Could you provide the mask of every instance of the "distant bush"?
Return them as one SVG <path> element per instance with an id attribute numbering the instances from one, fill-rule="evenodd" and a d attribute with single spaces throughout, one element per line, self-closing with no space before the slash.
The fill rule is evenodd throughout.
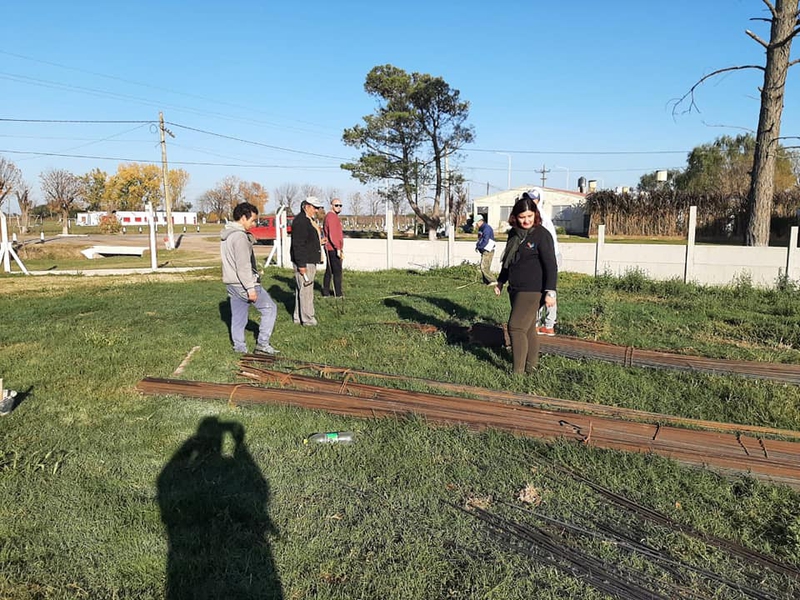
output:
<path id="1" fill-rule="evenodd" d="M 100 232 L 105 234 L 114 233 L 118 233 L 122 230 L 122 226 L 114 214 L 109 215 L 105 215 L 101 216 L 98 227 Z"/>

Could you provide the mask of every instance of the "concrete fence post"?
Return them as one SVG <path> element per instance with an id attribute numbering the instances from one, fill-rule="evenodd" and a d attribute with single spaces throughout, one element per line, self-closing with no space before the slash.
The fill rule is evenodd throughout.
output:
<path id="1" fill-rule="evenodd" d="M 684 270 L 684 283 L 690 283 L 693 276 L 695 252 L 695 243 L 697 216 L 697 206 L 690 206 L 687 241 Z"/>
<path id="2" fill-rule="evenodd" d="M 392 269 L 393 261 L 393 213 L 391 204 L 387 201 L 386 212 L 386 233 L 387 237 L 386 256 L 386 265 L 387 269 Z"/>
<path id="3" fill-rule="evenodd" d="M 790 230 L 790 238 L 787 252 L 786 269 L 786 274 L 787 280 L 798 280 L 800 277 L 796 277 L 796 270 L 798 266 L 798 245 L 798 226 L 792 226 Z"/>
<path id="4" fill-rule="evenodd" d="M 601 272 L 601 266 L 603 253 L 603 249 L 605 241 L 605 224 L 598 225 L 598 234 L 596 246 L 595 261 L 594 276 L 597 277 Z"/>

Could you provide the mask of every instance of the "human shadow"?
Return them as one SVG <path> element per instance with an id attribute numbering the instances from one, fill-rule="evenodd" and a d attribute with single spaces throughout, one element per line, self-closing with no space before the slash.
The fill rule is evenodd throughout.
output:
<path id="1" fill-rule="evenodd" d="M 224 300 L 219 302 L 219 310 L 220 318 L 227 327 L 229 341 L 233 342 L 232 338 L 231 327 L 232 316 L 229 299 Z M 258 339 L 259 331 L 259 324 L 249 318 L 244 330 L 252 332 L 255 338 Z"/>
<path id="2" fill-rule="evenodd" d="M 508 360 L 502 356 L 506 342 L 502 326 L 483 323 L 476 323 L 469 328 L 454 322 L 445 320 L 434 315 L 422 312 L 408 303 L 402 302 L 395 298 L 388 298 L 384 300 L 384 305 L 395 310 L 401 319 L 415 323 L 433 326 L 445 335 L 448 344 L 458 346 L 482 360 L 488 361 L 500 369 L 506 369 Z M 473 316 L 478 314 L 464 308 L 462 312 L 470 312 Z"/>
<path id="3" fill-rule="evenodd" d="M 295 299 L 294 287 L 295 283 L 293 278 L 280 278 L 288 283 L 288 288 L 286 288 L 276 284 L 269 287 L 268 293 L 277 304 L 282 305 L 288 314 L 293 316 Z"/>
<path id="4" fill-rule="evenodd" d="M 207 417 L 200 422 L 196 432 L 175 453 L 159 475 L 157 482 L 159 508 L 168 536 L 168 549 L 165 599 L 170 600 L 198 600 L 227 598 L 269 600 L 282 600 L 283 594 L 280 580 L 272 555 L 269 537 L 278 534 L 268 514 L 270 495 L 269 484 L 255 463 L 245 443 L 243 426 L 236 422 L 222 422 L 216 417 Z M 224 452 L 232 443 L 232 452 Z"/>

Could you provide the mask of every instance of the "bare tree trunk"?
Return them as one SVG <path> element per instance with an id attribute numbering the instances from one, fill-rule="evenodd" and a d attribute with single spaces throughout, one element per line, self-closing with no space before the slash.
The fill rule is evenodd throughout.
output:
<path id="1" fill-rule="evenodd" d="M 761 93 L 761 105 L 756 139 L 755 154 L 750 188 L 748 196 L 748 223 L 745 239 L 746 246 L 767 246 L 769 242 L 769 233 L 775 181 L 774 177 L 782 112 L 785 100 L 785 87 L 787 72 L 790 65 L 790 53 L 792 39 L 796 33 L 795 28 L 797 24 L 798 0 L 777 0 L 771 22 L 771 33 L 769 43 L 766 47 L 766 64 L 764 72 L 764 82 Z"/>

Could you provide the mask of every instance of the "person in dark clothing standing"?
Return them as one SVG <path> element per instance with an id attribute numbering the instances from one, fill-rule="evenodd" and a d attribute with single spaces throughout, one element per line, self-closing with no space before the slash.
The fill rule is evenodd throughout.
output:
<path id="1" fill-rule="evenodd" d="M 293 219 L 292 228 L 290 254 L 294 269 L 296 287 L 295 294 L 295 305 L 293 317 L 294 323 L 306 326 L 317 326 L 314 308 L 314 294 L 313 286 L 317 264 L 322 263 L 321 246 L 326 240 L 320 237 L 320 230 L 313 218 L 317 210 L 322 208 L 322 204 L 315 196 L 309 196 L 301 204 L 300 213 Z"/>
<path id="2" fill-rule="evenodd" d="M 496 244 L 493 229 L 489 224 L 485 222 L 483 215 L 478 214 L 475 220 L 478 230 L 479 236 L 476 245 L 476 251 L 481 255 L 479 267 L 484 284 L 491 285 L 496 284 L 496 280 L 491 272 L 491 266 L 494 257 Z"/>
<path id="3" fill-rule="evenodd" d="M 499 296 L 504 285 L 508 283 L 511 306 L 508 328 L 512 349 L 514 373 L 531 373 L 538 366 L 539 342 L 536 327 L 539 309 L 543 294 L 548 307 L 556 302 L 557 265 L 552 236 L 542 225 L 542 220 L 535 201 L 526 196 L 518 200 L 512 209 L 509 221 L 512 225 L 502 258 L 502 269 L 494 292 Z"/>
<path id="4" fill-rule="evenodd" d="M 342 298 L 342 271 L 343 249 L 343 230 L 339 215 L 342 210 L 342 201 L 335 197 L 331 203 L 331 210 L 325 216 L 323 223 L 323 236 L 327 241 L 325 245 L 327 265 L 323 281 L 322 296 L 331 296 L 331 280 L 333 280 L 334 297 Z"/>

